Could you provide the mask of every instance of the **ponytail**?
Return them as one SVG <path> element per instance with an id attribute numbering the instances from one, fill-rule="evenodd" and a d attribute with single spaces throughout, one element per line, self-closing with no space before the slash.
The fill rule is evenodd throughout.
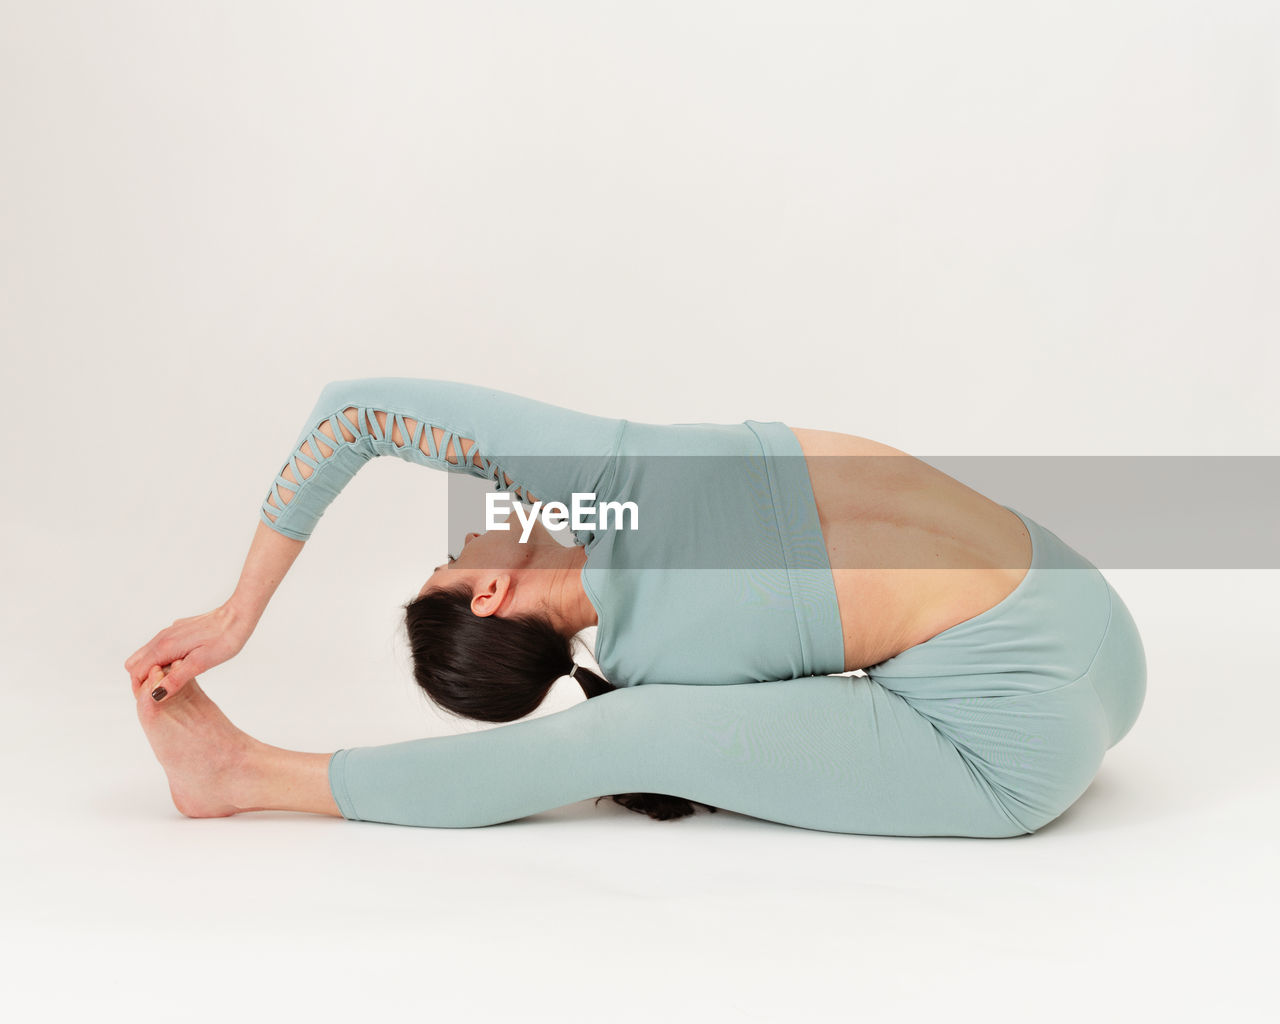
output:
<path id="1" fill-rule="evenodd" d="M 684 798 L 663 794 L 641 793 L 613 795 L 612 799 L 621 806 L 638 813 L 644 813 L 657 820 L 669 820 L 689 816 L 695 813 L 694 803 Z M 613 690 L 615 686 L 594 672 L 575 662 L 569 673 L 576 679 L 588 700 Z M 710 812 L 715 812 L 717 808 L 703 804 Z"/>
<path id="2" fill-rule="evenodd" d="M 588 700 L 614 690 L 616 686 L 573 660 L 570 639 L 560 634 L 547 618 L 533 614 L 513 617 L 477 616 L 470 610 L 472 595 L 463 588 L 432 590 L 403 605 L 416 682 L 436 705 L 460 717 L 489 722 L 511 722 L 529 715 L 541 704 L 557 679 L 571 674 Z M 694 804 L 687 799 L 663 794 L 633 793 L 612 796 L 618 805 L 658 820 L 671 820 L 695 814 Z"/>

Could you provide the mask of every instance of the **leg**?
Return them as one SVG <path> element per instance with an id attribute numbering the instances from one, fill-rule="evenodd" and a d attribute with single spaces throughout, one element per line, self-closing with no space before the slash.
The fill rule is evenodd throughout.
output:
<path id="1" fill-rule="evenodd" d="M 884 835 L 1009 837 L 1027 832 L 1005 813 L 986 782 L 934 726 L 900 697 L 865 677 L 818 676 L 780 682 L 721 685 L 647 685 L 616 690 L 547 716 L 478 732 L 338 751 L 329 768 L 334 797 L 346 818 L 430 827 L 474 827 L 509 821 L 576 801 L 616 793 L 641 791 L 671 794 L 772 821 L 824 831 Z"/>
<path id="2" fill-rule="evenodd" d="M 138 714 L 149 741 L 168 775 L 175 804 L 188 817 L 217 817 L 249 810 L 279 809 L 419 826 L 472 827 L 508 821 L 591 797 L 634 791 L 670 793 L 759 818 L 825 831 L 894 835 L 1013 836 L 1026 831 L 1004 815 L 982 778 L 974 774 L 954 746 L 902 699 L 867 679 L 825 676 L 783 682 L 724 686 L 645 686 L 618 690 L 552 715 L 478 732 L 324 754 L 296 753 L 260 743 L 232 725 L 194 681 L 161 706 L 147 698 L 148 682 L 139 687 Z"/>
<path id="3" fill-rule="evenodd" d="M 158 668 L 135 691 L 139 721 L 169 780 L 171 795 L 178 810 L 189 817 L 220 817 L 251 810 L 288 810 L 342 816 L 329 790 L 328 765 L 331 755 L 294 752 L 260 743 L 233 725 L 194 680 L 160 705 L 147 696 L 163 675 Z"/>

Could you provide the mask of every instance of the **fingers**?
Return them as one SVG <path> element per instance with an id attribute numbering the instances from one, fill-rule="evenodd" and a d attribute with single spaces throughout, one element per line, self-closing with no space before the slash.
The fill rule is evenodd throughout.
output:
<path id="1" fill-rule="evenodd" d="M 144 693 L 157 704 L 170 699 L 193 679 L 195 672 L 180 658 L 169 666 L 152 666 L 141 679 L 133 682 L 133 699 L 140 699 Z"/>
<path id="2" fill-rule="evenodd" d="M 133 687 L 136 689 L 144 683 L 151 670 L 160 667 L 150 658 L 144 660 L 140 659 L 127 662 L 125 666 L 129 673 Z"/>
<path id="3" fill-rule="evenodd" d="M 177 658 L 187 653 L 174 638 L 166 637 L 163 633 L 158 635 L 126 661 L 125 665 L 136 685 L 141 685 L 152 668 L 167 666 Z"/>
<path id="4" fill-rule="evenodd" d="M 144 648 L 140 648 L 139 650 L 134 652 L 130 657 L 125 660 L 123 667 L 128 671 L 135 686 L 139 684 L 138 676 L 135 670 L 135 667 L 141 658 Z"/>
<path id="5" fill-rule="evenodd" d="M 162 664 L 154 649 L 159 638 L 159 634 L 135 652 L 125 661 L 124 666 L 129 673 L 135 686 L 141 685 L 151 669 Z"/>
<path id="6" fill-rule="evenodd" d="M 200 668 L 185 659 L 178 659 L 162 669 L 154 669 L 148 677 L 145 685 L 149 686 L 151 699 L 158 703 L 170 699 L 193 680 Z M 153 682 L 156 671 L 163 671 L 163 676 Z"/>
<path id="7" fill-rule="evenodd" d="M 137 667 L 129 670 L 132 686 L 136 689 L 145 683 L 150 672 L 160 667 L 153 660 L 148 659 L 143 662 L 135 663 Z"/>

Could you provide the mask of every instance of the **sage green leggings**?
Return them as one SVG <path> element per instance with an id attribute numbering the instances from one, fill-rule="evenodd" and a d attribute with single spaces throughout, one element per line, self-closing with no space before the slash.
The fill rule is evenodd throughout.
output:
<path id="1" fill-rule="evenodd" d="M 1144 700 L 1147 662 L 1132 614 L 1100 571 L 1051 532 L 1013 508 L 1029 529 L 1034 551 L 1031 568 L 1017 588 L 995 607 L 855 676 L 836 675 L 733 685 L 640 685 L 618 689 L 549 715 L 477 732 L 337 751 L 328 765 L 332 794 L 346 819 L 432 827 L 472 827 L 502 823 L 584 799 L 629 792 L 665 793 L 783 824 L 824 831 L 877 835 L 1007 837 L 1031 833 L 1062 814 L 1089 787 L 1106 751 L 1130 731 Z"/>

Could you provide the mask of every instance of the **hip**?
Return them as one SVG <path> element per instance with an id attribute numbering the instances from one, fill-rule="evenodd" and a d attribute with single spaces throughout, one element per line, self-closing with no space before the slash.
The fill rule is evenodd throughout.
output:
<path id="1" fill-rule="evenodd" d="M 1020 584 L 996 606 L 866 670 L 869 679 L 900 696 L 950 740 L 974 769 L 990 783 L 1010 813 L 1031 829 L 1060 814 L 1088 787 L 1105 753 L 1128 733 L 1139 715 L 1146 693 L 1146 657 L 1140 634 L 1128 606 L 1099 570 L 1050 531 L 1012 509 L 1025 522 L 1033 542 L 1032 564 Z"/>

